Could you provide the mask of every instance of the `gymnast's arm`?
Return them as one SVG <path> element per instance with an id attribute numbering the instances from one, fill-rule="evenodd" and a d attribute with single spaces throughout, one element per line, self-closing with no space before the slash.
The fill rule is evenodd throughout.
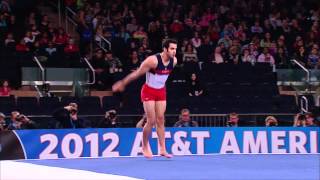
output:
<path id="1" fill-rule="evenodd" d="M 150 70 L 156 68 L 158 62 L 155 56 L 148 56 L 150 57 L 146 58 L 137 70 L 133 72 L 128 75 L 123 79 L 117 82 L 113 85 L 112 90 L 115 92 L 119 91 L 123 91 L 125 87 L 126 86 L 131 82 L 136 79 L 143 75 Z"/>

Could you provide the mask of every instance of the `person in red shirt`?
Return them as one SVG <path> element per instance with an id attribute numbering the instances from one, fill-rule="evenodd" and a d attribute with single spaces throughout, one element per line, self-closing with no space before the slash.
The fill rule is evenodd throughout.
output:
<path id="1" fill-rule="evenodd" d="M 59 46 L 65 46 L 67 43 L 69 39 L 69 37 L 65 32 L 63 28 L 59 28 L 58 31 L 58 33 L 54 35 L 53 40 L 54 43 Z"/>
<path id="2" fill-rule="evenodd" d="M 16 45 L 16 51 L 19 52 L 28 52 L 30 50 L 26 44 L 24 40 L 25 39 L 21 39 L 19 44 Z"/>
<path id="3" fill-rule="evenodd" d="M 64 52 L 68 54 L 69 53 L 75 53 L 79 52 L 79 47 L 75 44 L 73 39 L 70 39 L 68 42 L 68 43 L 64 49 Z"/>
<path id="4" fill-rule="evenodd" d="M 10 96 L 11 88 L 10 89 L 8 80 L 4 80 L 1 87 L 0 88 L 0 96 Z"/>

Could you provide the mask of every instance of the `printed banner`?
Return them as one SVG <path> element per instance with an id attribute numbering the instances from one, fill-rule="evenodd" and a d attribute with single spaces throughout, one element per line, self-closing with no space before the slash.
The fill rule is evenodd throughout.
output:
<path id="1" fill-rule="evenodd" d="M 319 153 L 320 146 L 319 139 L 320 134 L 319 127 L 298 128 L 288 127 L 264 128 L 239 127 L 237 128 L 167 128 L 165 134 L 167 151 L 175 155 L 205 154 L 222 153 L 271 153 L 275 154 L 294 153 Z M 142 154 L 142 129 L 132 128 L 121 128 L 117 129 L 70 129 L 48 130 L 24 130 L 14 131 L 21 144 L 16 146 L 21 146 L 26 159 L 47 159 L 66 158 L 89 157 L 137 156 Z M 155 130 L 150 138 L 150 142 L 153 154 L 157 154 L 159 147 Z M 2 150 L 11 151 L 7 148 L 2 146 L 6 145 L 1 142 Z M 22 157 L 20 155 L 17 159 Z"/>

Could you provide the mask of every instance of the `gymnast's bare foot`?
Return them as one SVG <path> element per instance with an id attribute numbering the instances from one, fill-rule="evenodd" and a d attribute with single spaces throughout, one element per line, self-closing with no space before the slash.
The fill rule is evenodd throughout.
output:
<path id="1" fill-rule="evenodd" d="M 153 157 L 152 152 L 149 150 L 143 150 L 143 153 L 144 157 L 149 159 Z"/>
<path id="2" fill-rule="evenodd" d="M 168 158 L 172 158 L 174 156 L 170 154 L 165 151 L 164 152 L 160 152 L 160 156 L 162 156 Z"/>

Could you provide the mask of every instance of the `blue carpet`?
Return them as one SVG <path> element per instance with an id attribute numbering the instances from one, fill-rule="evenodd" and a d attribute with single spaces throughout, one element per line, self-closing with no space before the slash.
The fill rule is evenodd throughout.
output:
<path id="1" fill-rule="evenodd" d="M 238 180 L 242 179 L 259 180 L 320 180 L 319 168 L 320 164 L 320 154 L 306 155 L 244 155 L 226 154 L 224 155 L 190 156 L 176 156 L 171 159 L 166 159 L 162 157 L 155 157 L 152 159 L 146 159 L 142 157 L 101 158 L 93 159 L 88 159 L 84 158 L 80 159 L 37 160 L 24 160 L 18 161 L 42 165 L 75 169 L 86 170 L 100 173 L 104 173 L 127 176 L 151 180 L 174 180 L 178 179 L 189 180 L 208 180 L 219 179 Z"/>

